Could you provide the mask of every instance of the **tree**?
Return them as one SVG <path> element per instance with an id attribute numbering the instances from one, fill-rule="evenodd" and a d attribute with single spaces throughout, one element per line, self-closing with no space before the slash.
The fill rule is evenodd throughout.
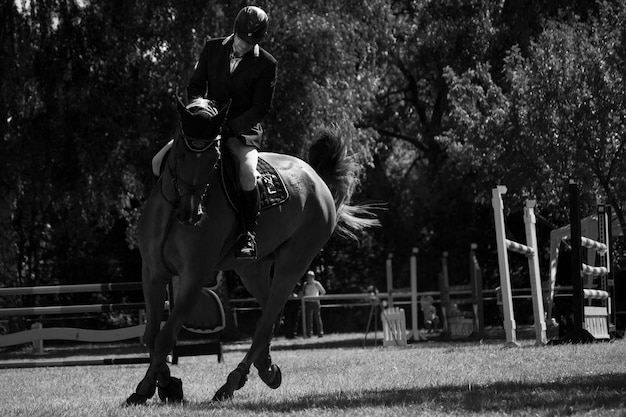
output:
<path id="1" fill-rule="evenodd" d="M 114 280 L 123 274 L 116 260 L 102 253 L 102 244 L 120 223 L 132 227 L 146 192 L 152 181 L 147 168 L 151 144 L 170 135 L 176 124 L 173 95 L 194 64 L 193 52 L 202 45 L 195 29 L 219 20 L 221 6 L 200 7 L 200 2 L 175 7 L 173 2 L 85 2 L 54 0 L 43 2 L 3 1 L 2 52 L 2 120 L 0 127 L 3 164 L 1 168 L 3 247 L 2 273 L 4 282 L 25 285 L 52 283 L 60 280 L 85 279 L 85 260 L 90 259 L 92 280 Z M 195 13 L 199 9 L 205 10 L 206 14 Z"/>
<path id="2" fill-rule="evenodd" d="M 376 92 L 376 104 L 361 123 L 375 130 L 380 137 L 364 187 L 372 199 L 389 201 L 389 211 L 382 215 L 384 234 L 382 242 L 388 252 L 403 253 L 408 260 L 412 246 L 418 246 L 422 254 L 432 254 L 431 276 L 435 276 L 440 264 L 439 257 L 442 251 L 451 251 L 465 259 L 471 242 L 483 237 L 481 222 L 485 210 L 474 202 L 475 190 L 471 180 L 462 177 L 448 161 L 448 148 L 438 138 L 447 130 L 450 107 L 448 101 L 449 87 L 445 77 L 445 68 L 451 68 L 462 72 L 489 58 L 497 33 L 495 25 L 501 10 L 501 3 L 489 1 L 409 1 L 388 2 L 369 17 L 376 30 L 383 76 Z M 466 274 L 464 269 L 456 275 Z"/>
<path id="3" fill-rule="evenodd" d="M 568 197 L 565 188 L 568 176 L 583 182 L 586 210 L 590 210 L 597 196 L 604 196 L 609 204 L 614 207 L 622 226 L 626 226 L 620 198 L 624 191 L 626 131 L 625 123 L 624 65 L 622 25 L 626 16 L 624 6 L 603 4 L 599 18 L 591 18 L 586 21 L 552 21 L 530 45 L 526 56 L 517 48 L 512 48 L 504 66 L 505 75 L 503 86 L 497 86 L 490 76 L 488 67 L 478 67 L 458 76 L 451 70 L 448 75 L 451 85 L 455 127 L 445 136 L 445 140 L 456 147 L 455 158 L 467 172 L 479 171 L 483 180 L 507 184 L 516 196 L 531 195 L 538 199 L 543 209 L 561 217 Z"/>

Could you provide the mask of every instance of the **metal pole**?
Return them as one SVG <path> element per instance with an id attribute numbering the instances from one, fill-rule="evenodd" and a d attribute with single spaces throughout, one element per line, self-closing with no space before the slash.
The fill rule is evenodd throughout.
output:
<path id="1" fill-rule="evenodd" d="M 572 253 L 571 254 L 571 263 L 572 285 L 573 289 L 572 300 L 573 322 L 575 331 L 582 331 L 584 323 L 584 305 L 582 281 L 581 270 L 581 234 L 580 217 L 579 194 L 578 185 L 574 179 L 569 179 L 569 203 Z"/>

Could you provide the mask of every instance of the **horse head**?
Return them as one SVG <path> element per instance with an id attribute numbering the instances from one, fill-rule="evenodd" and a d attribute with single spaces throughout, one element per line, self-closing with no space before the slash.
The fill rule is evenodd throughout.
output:
<path id="1" fill-rule="evenodd" d="M 202 205 L 203 199 L 211 183 L 220 158 L 220 134 L 230 106 L 230 102 L 218 111 L 215 107 L 213 102 L 205 99 L 195 99 L 186 107 L 178 97 L 177 106 L 180 117 L 180 134 L 176 137 L 168 164 L 177 195 L 177 208 L 176 215 L 179 222 L 185 225 L 198 225 L 204 213 Z"/>

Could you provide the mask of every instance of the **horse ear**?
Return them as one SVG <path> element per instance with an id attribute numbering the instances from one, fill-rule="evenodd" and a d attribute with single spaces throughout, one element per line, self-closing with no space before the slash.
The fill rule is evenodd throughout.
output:
<path id="1" fill-rule="evenodd" d="M 232 101 L 232 99 L 228 99 L 230 100 L 220 109 L 218 113 L 215 117 L 220 123 L 221 124 L 225 121 L 229 111 Z"/>
<path id="2" fill-rule="evenodd" d="M 181 99 L 178 95 L 176 95 L 177 107 L 178 111 L 180 116 L 189 115 L 187 116 L 192 115 L 183 103 Z"/>

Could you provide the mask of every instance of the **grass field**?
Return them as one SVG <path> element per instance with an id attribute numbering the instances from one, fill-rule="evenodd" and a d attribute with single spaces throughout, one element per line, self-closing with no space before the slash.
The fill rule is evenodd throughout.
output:
<path id="1" fill-rule="evenodd" d="M 248 382 L 230 401 L 215 404 L 209 400 L 241 359 L 248 344 L 242 343 L 225 345 L 225 361 L 219 364 L 214 356 L 182 357 L 178 366 L 171 366 L 172 375 L 183 378 L 185 401 L 184 405 L 162 405 L 154 398 L 147 406 L 126 408 L 121 405 L 144 375 L 147 365 L 65 367 L 0 370 L 0 416 L 257 416 L 261 415 L 308 416 L 506 416 L 551 416 L 570 415 L 593 416 L 626 416 L 626 340 L 607 343 L 534 347 L 529 340 L 519 348 L 505 348 L 501 342 L 452 343 L 432 342 L 413 344 L 406 348 L 385 348 L 362 345 L 362 335 L 329 335 L 321 339 L 276 340 L 273 358 L 283 371 L 283 385 L 275 391 L 267 388 L 253 371 Z"/>

